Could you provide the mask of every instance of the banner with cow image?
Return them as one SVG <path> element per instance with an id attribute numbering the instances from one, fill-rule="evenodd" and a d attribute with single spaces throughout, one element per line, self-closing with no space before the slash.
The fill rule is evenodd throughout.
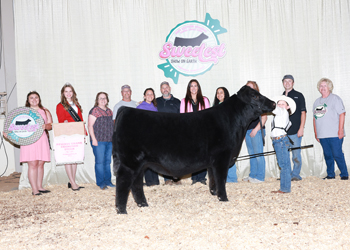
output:
<path id="1" fill-rule="evenodd" d="M 35 143 L 41 137 L 44 130 L 43 127 L 44 121 L 39 112 L 32 108 L 26 107 L 20 107 L 11 111 L 6 118 L 4 126 L 4 131 L 8 136 L 7 138 L 13 143 L 19 145 L 29 145 Z"/>
<path id="2" fill-rule="evenodd" d="M 69 123 L 63 123 L 53 124 L 54 146 L 56 165 L 70 164 L 79 163 L 84 163 L 84 139 L 85 135 L 84 122 L 71 122 Z"/>

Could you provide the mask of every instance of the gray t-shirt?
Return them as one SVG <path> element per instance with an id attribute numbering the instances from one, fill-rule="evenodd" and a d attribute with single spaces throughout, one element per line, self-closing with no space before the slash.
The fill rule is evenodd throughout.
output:
<path id="1" fill-rule="evenodd" d="M 345 108 L 341 98 L 334 94 L 330 93 L 329 97 L 324 98 L 320 97 L 314 102 L 313 109 L 313 115 L 316 121 L 316 129 L 318 138 L 331 138 L 338 137 L 339 123 L 339 115 L 345 112 Z M 345 135 L 345 129 L 344 131 L 344 137 Z"/>
<path id="2" fill-rule="evenodd" d="M 132 100 L 130 102 L 126 102 L 122 100 L 116 104 L 113 109 L 113 120 L 115 120 L 118 110 L 121 106 L 123 106 L 135 108 L 137 107 L 137 102 L 136 102 Z"/>

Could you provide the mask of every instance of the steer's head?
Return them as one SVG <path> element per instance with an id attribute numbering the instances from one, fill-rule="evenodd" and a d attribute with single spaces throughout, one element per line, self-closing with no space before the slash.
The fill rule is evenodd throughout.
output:
<path id="1" fill-rule="evenodd" d="M 262 95 L 257 91 L 253 89 L 248 86 L 244 86 L 238 91 L 237 95 L 239 99 L 245 103 L 250 105 L 255 111 L 259 112 L 259 116 L 261 114 L 270 112 L 274 110 L 276 105 L 275 102 Z"/>

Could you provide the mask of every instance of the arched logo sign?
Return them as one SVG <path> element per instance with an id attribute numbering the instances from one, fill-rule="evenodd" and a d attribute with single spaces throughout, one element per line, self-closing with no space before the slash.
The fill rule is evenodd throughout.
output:
<path id="1" fill-rule="evenodd" d="M 44 130 L 43 130 L 42 126 L 44 123 L 44 121 L 40 114 L 35 110 L 31 108 L 25 107 L 20 107 L 10 111 L 5 121 L 4 127 L 4 131 L 8 136 L 7 138 L 12 142 L 18 145 L 29 145 L 37 141 L 41 136 Z"/>
<path id="2" fill-rule="evenodd" d="M 226 46 L 223 42 L 221 45 L 217 37 L 220 34 L 228 32 L 225 28 L 221 27 L 219 21 L 211 18 L 211 17 L 207 12 L 205 22 L 193 21 L 187 21 L 178 25 L 170 31 L 162 48 L 159 54 L 160 58 L 167 61 L 166 63 L 158 65 L 158 68 L 162 69 L 166 77 L 173 79 L 174 83 L 177 83 L 180 74 L 187 76 L 196 76 L 202 74 L 208 71 L 224 57 L 226 53 Z"/>

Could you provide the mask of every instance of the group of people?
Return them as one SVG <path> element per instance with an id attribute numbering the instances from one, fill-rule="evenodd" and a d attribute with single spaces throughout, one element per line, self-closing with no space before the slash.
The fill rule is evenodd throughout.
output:
<path id="1" fill-rule="evenodd" d="M 161 97 L 155 98 L 155 91 L 151 88 L 147 88 L 144 92 L 143 101 L 139 103 L 131 99 L 132 92 L 130 85 L 122 85 L 121 90 L 122 100 L 114 106 L 113 111 L 108 107 L 109 101 L 108 94 L 104 92 L 97 93 L 94 106 L 89 112 L 88 121 L 88 130 L 90 137 L 90 142 L 95 158 L 95 169 L 96 183 L 102 190 L 115 186 L 111 181 L 112 139 L 114 124 L 119 108 L 124 106 L 157 112 L 180 113 L 198 112 L 210 107 L 209 99 L 202 94 L 201 87 L 197 79 L 191 79 L 187 86 L 186 96 L 181 101 L 172 95 L 169 83 L 165 81 L 160 84 Z M 278 164 L 281 169 L 280 180 L 280 189 L 272 192 L 283 193 L 291 192 L 291 181 L 298 181 L 302 180 L 300 173 L 302 164 L 301 153 L 301 141 L 304 134 L 304 129 L 306 118 L 306 108 L 304 95 L 294 89 L 294 79 L 292 75 L 285 75 L 282 80 L 283 86 L 285 90 L 282 95 L 273 99 L 277 105 L 273 112 L 274 116 L 271 128 L 271 137 L 276 154 Z M 334 162 L 335 160 L 341 172 L 340 176 L 342 180 L 348 180 L 348 173 L 342 148 L 344 135 L 345 108 L 340 97 L 332 93 L 333 87 L 332 81 L 323 77 L 316 86 L 322 96 L 316 100 L 313 106 L 313 121 L 316 140 L 320 142 L 322 146 L 327 167 L 327 175 L 325 179 L 335 179 Z M 50 192 L 42 186 L 44 171 L 44 163 L 50 161 L 50 148 L 46 132 L 36 143 L 26 146 L 21 146 L 20 161 L 28 163 L 28 177 L 32 190 L 32 195 L 39 195 Z M 56 109 L 58 123 L 83 121 L 82 113 L 83 111 L 78 101 L 77 95 L 71 83 L 66 83 L 61 90 L 61 100 Z M 265 124 L 267 120 L 267 113 L 262 115 L 250 123 L 245 136 L 246 145 L 250 156 L 263 153 L 265 130 Z M 52 117 L 50 111 L 42 106 L 39 92 L 33 91 L 28 93 L 25 106 L 37 110 L 45 121 L 43 128 L 47 131 L 52 129 Z M 265 178 L 265 162 L 264 155 L 250 158 L 250 172 L 248 177 L 242 180 L 260 184 Z M 75 180 L 77 169 L 77 164 L 66 164 L 65 169 L 69 180 L 68 187 L 75 191 L 79 191 L 82 187 L 77 184 Z M 213 106 L 219 105 L 231 96 L 225 87 L 219 87 L 216 91 Z M 158 174 L 148 168 L 145 172 L 145 186 L 159 185 L 159 179 Z M 192 184 L 199 183 L 206 185 L 206 169 L 192 174 Z M 237 182 L 236 166 L 234 165 L 228 171 L 227 182 Z M 181 180 L 170 176 L 164 176 L 165 185 L 181 185 Z M 249 81 L 245 84 L 259 92 L 258 84 L 253 81 Z M 291 166 L 288 149 L 295 148 L 292 152 L 293 170 Z"/>

